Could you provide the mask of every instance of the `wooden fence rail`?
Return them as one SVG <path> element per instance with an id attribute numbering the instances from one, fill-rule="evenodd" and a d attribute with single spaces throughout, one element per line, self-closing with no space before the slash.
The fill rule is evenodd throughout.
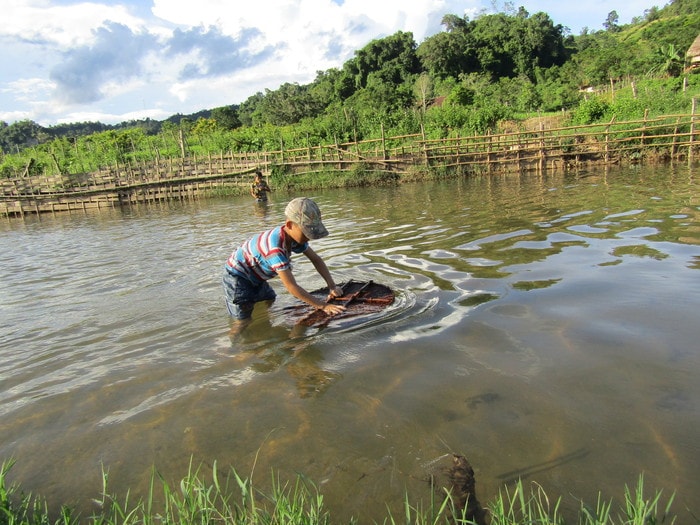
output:
<path id="1" fill-rule="evenodd" d="M 448 169 L 477 172 L 575 169 L 589 163 L 639 162 L 650 158 L 692 160 L 698 149 L 695 99 L 691 114 L 671 115 L 634 121 L 563 127 L 547 129 L 541 124 L 539 129 L 515 132 L 469 136 L 456 135 L 440 139 L 426 139 L 425 133 L 380 138 L 355 142 L 312 145 L 306 147 L 263 152 L 225 153 L 134 162 L 121 163 L 88 173 L 0 179 L 0 215 L 11 217 L 32 213 L 53 212 L 113 207 L 137 203 L 179 199 L 191 199 L 222 186 L 249 185 L 256 169 L 282 168 L 295 175 L 329 170 L 389 172 L 393 174 L 412 173 L 434 169 Z"/>

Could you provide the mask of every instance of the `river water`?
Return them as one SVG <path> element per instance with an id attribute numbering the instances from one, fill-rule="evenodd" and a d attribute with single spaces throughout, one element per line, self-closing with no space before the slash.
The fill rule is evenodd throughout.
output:
<path id="1" fill-rule="evenodd" d="M 675 513 L 700 515 L 700 204 L 697 168 L 684 167 L 592 169 L 574 174 L 494 175 L 383 187 L 313 192 L 331 236 L 311 244 L 325 259 L 337 281 L 371 279 L 396 289 L 397 302 L 379 316 L 300 331 L 288 319 L 295 302 L 274 279 L 279 298 L 270 308 L 258 307 L 249 329 L 231 339 L 221 286 L 222 265 L 231 250 L 249 235 L 280 223 L 289 194 L 275 192 L 264 208 L 243 197 L 0 221 L 0 458 L 17 460 L 9 479 L 57 504 L 68 503 L 87 515 L 100 492 L 102 467 L 109 471 L 109 487 L 117 494 L 145 495 L 154 465 L 171 482 L 186 475 L 189 464 L 233 468 L 265 488 L 274 472 L 286 480 L 302 473 L 317 485 L 336 519 L 383 520 L 388 505 L 400 517 L 404 495 L 429 501 L 425 471 L 451 451 L 466 456 L 475 470 L 478 497 L 484 504 L 516 479 L 540 484 L 552 498 L 561 496 L 564 511 L 576 512 L 580 497 L 593 504 L 598 494 L 621 501 L 625 485 L 634 486 L 642 473 L 646 490 L 676 491 Z M 309 290 L 325 285 L 304 257 L 295 258 L 295 276 Z"/>

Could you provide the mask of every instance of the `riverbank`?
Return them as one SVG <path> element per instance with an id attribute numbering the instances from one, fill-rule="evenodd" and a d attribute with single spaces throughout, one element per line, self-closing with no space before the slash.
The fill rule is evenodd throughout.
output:
<path id="1" fill-rule="evenodd" d="M 361 186 L 451 176 L 521 172 L 575 171 L 598 165 L 604 166 L 664 162 L 692 162 L 699 154 L 694 112 L 687 115 L 673 115 L 627 122 L 548 128 L 543 120 L 538 128 L 477 136 L 449 136 L 439 140 L 427 139 L 424 133 L 339 144 L 335 143 L 310 147 L 238 154 L 228 152 L 212 155 L 117 163 L 93 173 L 61 174 L 5 179 L 0 183 L 0 216 L 19 217 L 29 214 L 81 211 L 175 200 L 190 200 L 209 196 L 247 193 L 255 170 L 263 170 L 276 187 L 300 189 Z"/>
<path id="2" fill-rule="evenodd" d="M 13 463 L 5 461 L 0 469 L 0 523 L 30 525 L 76 525 L 83 523 L 106 525 L 139 525 L 157 523 L 242 525 L 251 523 L 292 525 L 337 523 L 324 505 L 323 496 L 315 484 L 300 474 L 295 480 L 283 480 L 273 474 L 272 491 L 262 492 L 252 483 L 253 472 L 248 478 L 233 469 L 221 473 L 215 462 L 210 473 L 211 480 L 206 479 L 201 467 L 191 466 L 186 476 L 177 483 L 171 484 L 154 470 L 147 498 L 134 500 L 134 494 L 114 495 L 109 492 L 107 472 L 103 472 L 103 486 L 94 500 L 96 506 L 95 513 L 89 516 L 81 516 L 68 506 L 47 501 L 39 495 L 25 494 L 19 484 L 8 484 L 7 478 Z M 510 487 L 506 486 L 493 501 L 489 502 L 484 516 L 466 520 L 452 493 L 443 497 L 427 498 L 429 502 L 406 501 L 404 516 L 379 516 L 375 523 L 437 524 L 457 522 L 520 525 L 535 523 L 564 524 L 565 518 L 559 511 L 560 498 L 554 499 L 534 482 L 528 486 L 519 481 Z M 599 500 L 593 503 L 581 502 L 577 524 L 582 525 L 617 525 L 649 523 L 673 523 L 676 517 L 671 511 L 674 495 L 666 496 L 660 489 L 649 495 L 645 494 L 644 479 L 641 474 L 635 486 L 625 486 L 621 503 Z"/>

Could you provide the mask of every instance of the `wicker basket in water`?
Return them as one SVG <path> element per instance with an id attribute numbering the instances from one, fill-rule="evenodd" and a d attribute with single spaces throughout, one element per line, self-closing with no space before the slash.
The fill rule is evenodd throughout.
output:
<path id="1" fill-rule="evenodd" d="M 371 281 L 359 281 L 351 280 L 339 285 L 343 291 L 343 296 L 336 298 L 328 298 L 329 290 L 324 288 L 310 292 L 314 296 L 331 303 L 345 306 L 346 310 L 340 314 L 330 316 L 322 310 L 311 309 L 307 306 L 303 306 L 293 309 L 292 315 L 296 324 L 312 327 L 325 327 L 333 320 L 344 319 L 351 317 L 378 313 L 393 303 L 395 298 L 394 292 L 387 286 Z"/>

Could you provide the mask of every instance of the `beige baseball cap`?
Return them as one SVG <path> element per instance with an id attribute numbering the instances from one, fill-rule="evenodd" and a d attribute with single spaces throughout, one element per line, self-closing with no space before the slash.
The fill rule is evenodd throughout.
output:
<path id="1" fill-rule="evenodd" d="M 313 240 L 325 237 L 329 234 L 321 220 L 321 213 L 317 204 L 309 198 L 304 197 L 302 198 L 296 198 L 289 202 L 285 210 L 286 218 L 299 225 L 302 231 L 307 238 Z"/>

